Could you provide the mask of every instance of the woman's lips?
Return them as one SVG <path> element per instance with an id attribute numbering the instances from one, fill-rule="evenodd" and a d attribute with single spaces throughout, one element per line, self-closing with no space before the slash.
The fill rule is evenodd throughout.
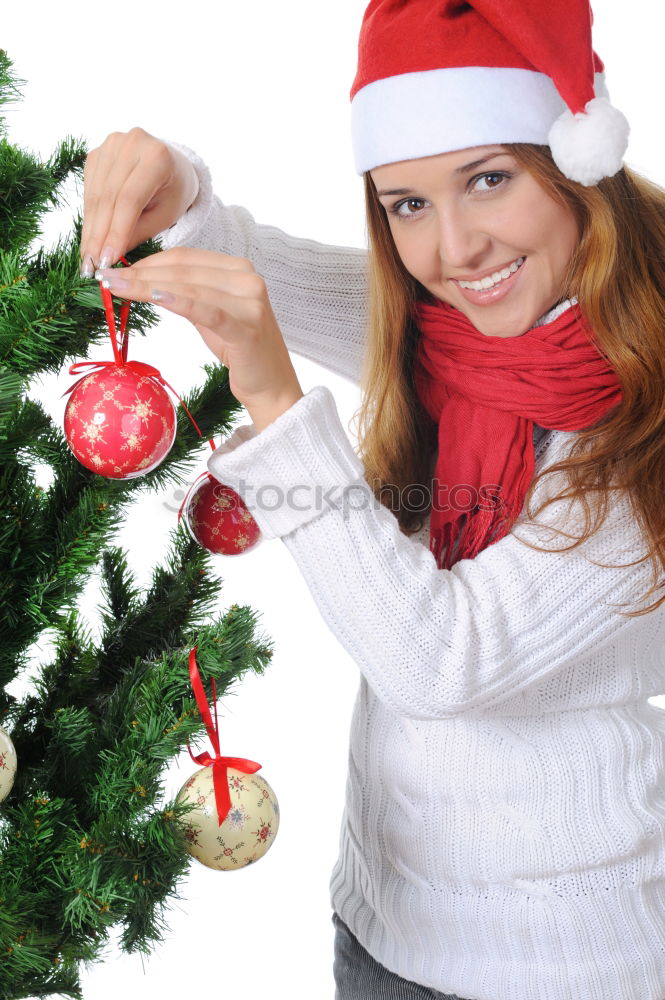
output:
<path id="1" fill-rule="evenodd" d="M 526 266 L 528 258 L 525 257 L 524 261 L 520 267 L 506 279 L 502 279 L 498 284 L 489 289 L 484 289 L 478 291 L 462 287 L 456 279 L 452 279 L 459 290 L 466 300 L 473 304 L 482 305 L 494 304 L 508 295 L 518 282 L 520 277 Z"/>

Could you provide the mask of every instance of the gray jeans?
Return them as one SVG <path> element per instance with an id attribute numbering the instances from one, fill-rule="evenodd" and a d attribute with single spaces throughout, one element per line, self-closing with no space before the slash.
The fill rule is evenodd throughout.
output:
<path id="1" fill-rule="evenodd" d="M 333 913 L 333 922 L 335 929 L 333 972 L 336 986 L 335 1000 L 463 1000 L 450 994 L 444 994 L 425 986 L 408 981 L 389 971 L 372 958 L 342 921 L 337 914 Z"/>

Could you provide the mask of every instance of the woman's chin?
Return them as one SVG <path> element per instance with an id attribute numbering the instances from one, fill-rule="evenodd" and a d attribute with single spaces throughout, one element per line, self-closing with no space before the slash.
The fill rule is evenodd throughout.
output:
<path id="1" fill-rule="evenodd" d="M 460 311 L 478 331 L 486 336 L 506 338 L 521 336 L 534 325 L 540 317 L 546 313 L 550 307 L 529 305 L 525 302 L 512 299 L 508 296 L 493 306 L 487 305 L 480 306 L 472 304 L 461 297 L 445 295 L 432 290 L 434 297 Z"/>
<path id="2" fill-rule="evenodd" d="M 499 302 L 495 311 L 487 307 L 474 307 L 468 303 L 456 304 L 456 308 L 460 309 L 478 331 L 486 336 L 509 338 L 521 336 L 547 311 L 545 307 L 540 313 L 532 307 L 528 309 L 520 306 L 516 303 L 506 303 L 507 308 L 499 313 Z"/>

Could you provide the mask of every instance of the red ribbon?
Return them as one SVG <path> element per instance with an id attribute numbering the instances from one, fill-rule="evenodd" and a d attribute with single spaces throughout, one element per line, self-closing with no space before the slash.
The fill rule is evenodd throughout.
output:
<path id="1" fill-rule="evenodd" d="M 171 392 L 180 402 L 200 437 L 203 437 L 201 430 L 181 397 L 154 366 L 141 362 L 127 360 L 128 348 L 127 326 L 131 301 L 127 300 L 121 305 L 119 329 L 120 335 L 120 343 L 118 343 L 118 332 L 116 327 L 112 293 L 100 283 L 100 290 L 107 320 L 114 357 L 114 361 L 94 361 L 78 362 L 69 367 L 69 375 L 77 374 L 89 368 L 87 374 L 118 366 L 153 379 Z M 63 395 L 70 394 L 83 379 L 83 377 L 73 384 Z M 129 266 L 125 257 L 120 257 L 120 263 Z"/>
<path id="2" fill-rule="evenodd" d="M 121 365 L 127 361 L 128 343 L 127 326 L 131 302 L 130 300 L 124 301 L 120 309 L 120 344 L 118 344 L 112 293 L 100 283 L 100 290 L 110 334 L 115 363 Z M 126 257 L 120 257 L 120 262 L 125 266 L 129 266 Z"/>
<path id="3" fill-rule="evenodd" d="M 223 823 L 231 807 L 231 802 L 227 771 L 228 766 L 247 774 L 255 773 L 261 768 L 260 764 L 243 758 L 225 757 L 220 755 L 219 728 L 217 715 L 215 678 L 212 678 L 212 691 L 215 721 L 213 722 L 205 691 L 200 677 L 196 660 L 196 646 L 190 651 L 189 662 L 190 679 L 199 710 L 205 724 L 215 755 L 211 756 L 207 751 L 195 756 L 188 745 L 188 750 L 193 761 L 204 766 L 213 766 L 213 782 L 219 825 Z"/>

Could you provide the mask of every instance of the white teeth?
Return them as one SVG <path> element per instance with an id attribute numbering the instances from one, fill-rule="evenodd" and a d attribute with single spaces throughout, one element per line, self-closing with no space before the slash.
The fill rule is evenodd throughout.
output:
<path id="1" fill-rule="evenodd" d="M 504 280 L 517 271 L 524 261 L 525 257 L 520 257 L 509 266 L 504 268 L 500 271 L 494 272 L 491 276 L 487 276 L 481 280 L 472 282 L 462 281 L 458 282 L 461 287 L 479 291 L 481 290 L 488 289 L 492 287 L 502 280 Z"/>

